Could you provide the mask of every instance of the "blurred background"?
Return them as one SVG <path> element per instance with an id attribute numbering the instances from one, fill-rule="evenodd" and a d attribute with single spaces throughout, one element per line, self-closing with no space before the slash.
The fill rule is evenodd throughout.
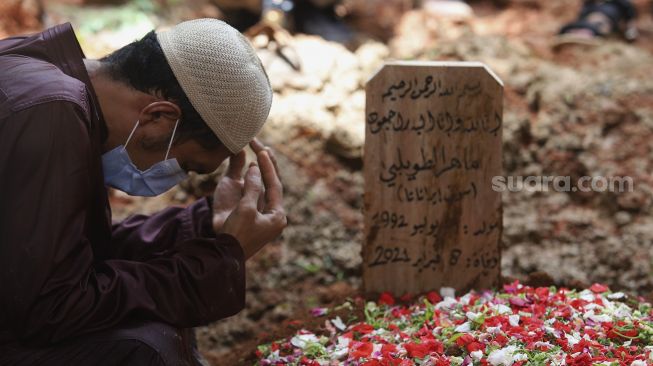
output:
<path id="1" fill-rule="evenodd" d="M 576 287 L 597 282 L 653 298 L 653 102 L 653 7 L 648 0 L 632 1 L 639 14 L 635 21 L 640 37 L 627 43 L 622 31 L 588 42 L 560 42 L 559 28 L 579 18 L 582 0 L 505 0 L 501 1 L 325 0 L 1 0 L 0 5 L 0 37 L 35 32 L 58 23 L 72 22 L 87 57 L 99 57 L 136 39 L 153 29 L 200 17 L 223 18 L 250 37 L 268 71 L 275 94 L 271 114 L 261 137 L 276 150 L 285 188 L 290 224 L 281 239 L 267 246 L 248 263 L 247 308 L 237 316 L 198 330 L 201 351 L 216 365 L 234 365 L 234 357 L 289 326 L 309 307 L 328 304 L 356 294 L 360 285 L 362 226 L 362 148 L 364 141 L 364 85 L 385 60 L 398 59 L 484 61 L 505 81 L 504 134 L 504 174 L 516 176 L 631 176 L 635 183 L 633 193 L 575 192 L 504 192 L 504 222 L 502 268 L 505 277 Z M 159 198 L 134 198 L 113 191 L 111 199 L 116 221 L 136 212 L 153 212 L 171 204 L 184 205 L 212 190 L 219 172 L 210 176 L 196 176 Z"/>

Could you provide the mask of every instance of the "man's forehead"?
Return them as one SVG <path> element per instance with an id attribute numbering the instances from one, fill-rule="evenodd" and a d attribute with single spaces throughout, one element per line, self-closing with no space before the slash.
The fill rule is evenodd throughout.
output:
<path id="1" fill-rule="evenodd" d="M 194 171 L 200 174 L 208 174 L 214 172 L 222 163 L 226 159 L 233 154 L 223 146 L 213 150 L 207 150 L 202 147 L 195 141 L 188 141 L 178 146 L 178 156 L 177 158 L 182 168 L 187 171 Z"/>

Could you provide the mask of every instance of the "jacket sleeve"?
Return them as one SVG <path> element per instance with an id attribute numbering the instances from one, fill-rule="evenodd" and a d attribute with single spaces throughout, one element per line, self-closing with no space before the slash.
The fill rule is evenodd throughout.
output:
<path id="1" fill-rule="evenodd" d="M 149 216 L 140 214 L 131 216 L 119 223 L 115 223 L 112 227 L 112 238 L 111 249 L 108 254 L 111 258 L 141 261 L 146 260 L 176 246 L 180 243 L 197 238 L 216 238 L 212 225 L 211 198 L 205 197 L 186 207 L 169 207 L 159 212 Z M 217 237 L 224 238 L 224 234 Z"/>
<path id="2" fill-rule="evenodd" d="M 179 327 L 192 327 L 235 314 L 243 308 L 245 281 L 243 252 L 235 239 L 225 235 L 215 238 L 190 238 L 141 262 L 126 260 L 99 260 L 95 258 L 91 244 L 85 236 L 87 203 L 90 199 L 89 162 L 90 141 L 85 127 L 83 114 L 74 104 L 66 102 L 51 102 L 15 113 L 5 120 L 0 120 L 0 292 L 0 326 L 4 324 L 16 338 L 33 343 L 52 342 L 94 331 L 109 328 L 129 317 L 160 320 Z"/>

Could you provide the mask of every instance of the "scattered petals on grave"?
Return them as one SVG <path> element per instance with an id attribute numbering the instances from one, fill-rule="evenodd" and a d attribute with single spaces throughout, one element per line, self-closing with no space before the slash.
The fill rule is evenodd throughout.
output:
<path id="1" fill-rule="evenodd" d="M 406 304 L 384 292 L 378 301 L 364 304 L 365 319 L 343 319 L 339 316 L 331 318 L 328 310 L 313 311 L 312 315 L 324 317 L 326 326 L 319 333 L 301 329 L 291 338 L 259 346 L 257 352 L 258 366 L 291 365 L 406 366 L 410 365 L 457 366 L 489 365 L 498 366 L 562 365 L 577 366 L 638 366 L 653 365 L 653 309 L 650 304 L 638 301 L 620 292 L 611 292 L 607 286 L 596 284 L 582 291 L 551 287 L 532 288 L 515 282 L 504 286 L 502 291 L 471 292 L 460 297 L 452 297 L 448 290 L 439 294 L 431 292 Z"/>

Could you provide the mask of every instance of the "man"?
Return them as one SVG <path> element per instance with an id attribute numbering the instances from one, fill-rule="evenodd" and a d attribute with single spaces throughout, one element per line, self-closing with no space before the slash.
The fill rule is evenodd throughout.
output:
<path id="1" fill-rule="evenodd" d="M 244 261 L 280 234 L 287 221 L 282 206 L 282 189 L 269 151 L 254 139 L 267 117 L 273 96 L 266 73 L 250 45 L 240 33 L 219 20 L 203 19 L 182 23 L 165 32 L 152 33 L 100 60 L 85 60 L 70 24 L 57 26 L 32 36 L 0 40 L 0 365 L 183 365 L 199 363 L 183 330 L 233 315 L 244 307 L 245 278 Z M 111 186 L 133 195 L 152 196 L 164 192 L 186 177 L 187 171 L 210 172 L 229 156 L 231 164 L 226 177 L 221 180 L 213 198 L 202 199 L 186 208 L 169 208 L 150 217 L 139 215 L 112 226 L 105 185 Z M 257 154 L 258 164 L 252 163 L 242 178 L 245 146 L 249 143 Z"/>

